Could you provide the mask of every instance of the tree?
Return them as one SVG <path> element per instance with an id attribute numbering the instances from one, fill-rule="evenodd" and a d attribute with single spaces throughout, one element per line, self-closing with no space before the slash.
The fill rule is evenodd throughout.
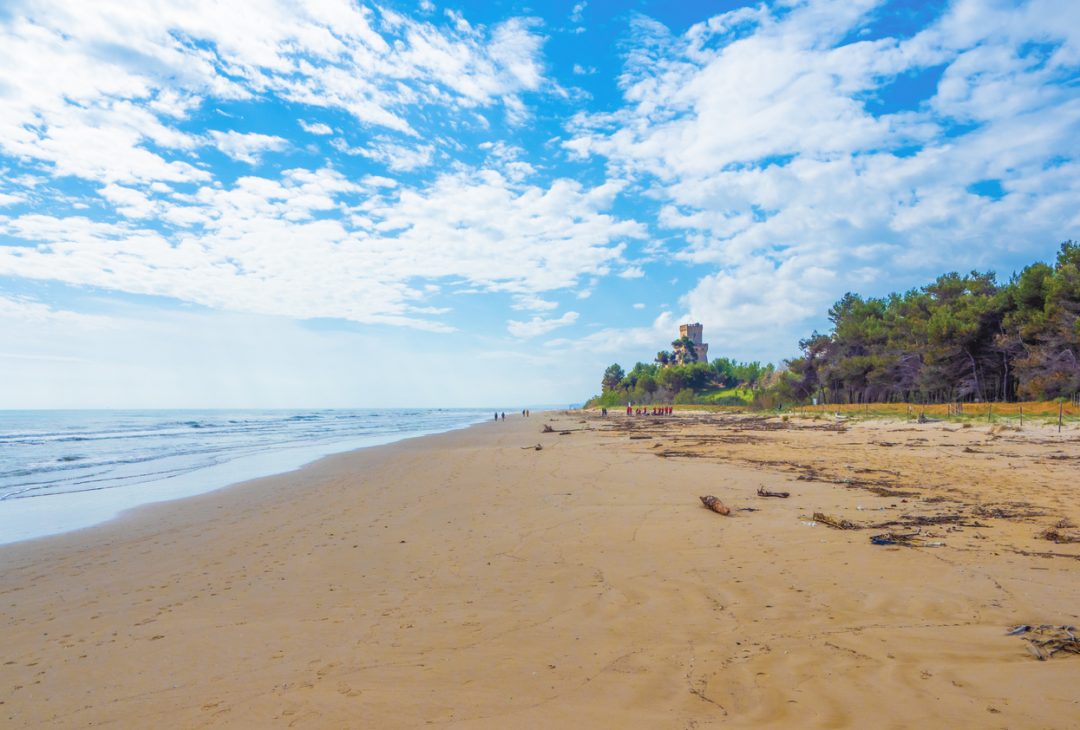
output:
<path id="1" fill-rule="evenodd" d="M 602 380 L 602 391 L 614 390 L 624 378 L 625 374 L 620 364 L 614 363 L 605 370 Z"/>

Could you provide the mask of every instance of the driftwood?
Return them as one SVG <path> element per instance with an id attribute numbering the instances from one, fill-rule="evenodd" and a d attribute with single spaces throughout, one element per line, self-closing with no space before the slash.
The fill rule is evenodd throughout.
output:
<path id="1" fill-rule="evenodd" d="M 631 440 L 646 440 L 654 438 L 650 435 L 644 435 L 634 434 L 627 437 Z"/>
<path id="2" fill-rule="evenodd" d="M 523 450 L 534 450 L 538 451 L 543 449 L 542 445 L 538 443 L 534 446 L 519 447 Z"/>
<path id="3" fill-rule="evenodd" d="M 542 429 L 542 433 L 550 433 L 554 431 L 554 430 L 551 426 L 547 424 L 543 424 Z"/>
<path id="4" fill-rule="evenodd" d="M 841 519 L 830 516 L 820 512 L 815 512 L 813 515 L 813 520 L 819 522 L 835 529 L 848 530 L 852 530 L 861 529 L 861 527 L 855 523 L 845 519 Z"/>
<path id="5" fill-rule="evenodd" d="M 773 491 L 767 490 L 763 487 L 759 487 L 757 491 L 758 496 L 765 497 L 787 498 L 790 497 L 790 493 L 786 491 Z"/>
<path id="6" fill-rule="evenodd" d="M 1028 642 L 1027 649 L 1034 657 L 1041 661 L 1045 661 L 1058 652 L 1080 654 L 1080 640 L 1075 633 L 1076 629 L 1070 625 L 1057 626 L 1044 624 L 1039 626 L 1021 625 L 1012 628 L 1007 631 L 1007 635 L 1014 636 L 1019 636 Z"/>
<path id="7" fill-rule="evenodd" d="M 731 510 L 716 497 L 711 495 L 708 495 L 699 497 L 699 498 L 705 507 L 717 513 L 725 516 L 729 515 Z"/>

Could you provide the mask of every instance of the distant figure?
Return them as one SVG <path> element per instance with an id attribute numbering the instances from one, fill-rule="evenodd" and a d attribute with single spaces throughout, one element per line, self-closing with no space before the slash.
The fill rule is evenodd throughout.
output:
<path id="1" fill-rule="evenodd" d="M 494 416 L 494 420 L 497 421 L 499 420 L 499 416 L 498 412 L 495 412 Z"/>
<path id="2" fill-rule="evenodd" d="M 501 417 L 502 420 L 505 421 L 505 412 L 502 412 Z"/>
<path id="3" fill-rule="evenodd" d="M 629 416 L 632 414 L 631 407 L 628 403 L 628 405 L 626 409 L 626 415 Z"/>

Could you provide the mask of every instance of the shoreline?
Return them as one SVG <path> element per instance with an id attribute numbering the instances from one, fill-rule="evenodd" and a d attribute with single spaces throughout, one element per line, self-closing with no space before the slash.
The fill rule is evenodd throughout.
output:
<path id="1" fill-rule="evenodd" d="M 1058 485 L 1080 457 L 1078 439 L 933 425 L 785 423 L 775 418 L 602 419 L 588 414 L 548 412 L 326 457 L 295 472 L 261 479 L 171 503 L 145 506 L 103 526 L 0 547 L 0 615 L 8 629 L 0 670 L 0 716 L 10 728 L 112 723 L 170 728 L 264 726 L 331 727 L 791 727 L 954 725 L 960 727 L 1066 727 L 1079 708 L 1080 657 L 1035 661 L 1004 628 L 1019 623 L 1077 623 L 1080 546 L 1035 541 L 1035 530 L 1057 519 L 1080 520 L 1073 492 Z M 910 514 L 962 513 L 1014 503 L 1017 473 L 1024 474 L 1031 517 L 986 516 L 924 528 L 947 545 L 923 549 L 871 546 L 866 529 L 845 531 L 804 524 L 815 510 L 867 523 Z M 703 510 L 697 496 L 715 493 L 735 510 L 732 518 Z M 758 486 L 791 492 L 791 499 L 757 498 Z"/>
<path id="2" fill-rule="evenodd" d="M 166 479 L 154 479 L 97 490 L 76 491 L 0 501 L 0 547 L 92 528 L 121 518 L 127 513 L 152 504 L 171 503 L 232 487 L 239 484 L 298 471 L 327 457 L 466 428 L 482 421 L 443 428 L 421 428 L 403 435 L 397 432 L 344 440 L 328 444 L 310 444 L 271 449 L 258 454 L 242 456 Z"/>

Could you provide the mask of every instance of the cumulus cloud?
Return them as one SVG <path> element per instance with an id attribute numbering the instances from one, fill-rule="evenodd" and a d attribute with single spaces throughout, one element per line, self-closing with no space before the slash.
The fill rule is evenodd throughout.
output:
<path id="1" fill-rule="evenodd" d="M 288 146 L 288 141 L 280 137 L 255 133 L 239 133 L 231 130 L 224 132 L 214 130 L 209 133 L 215 146 L 223 153 L 232 158 L 253 165 L 257 163 L 261 154 L 270 151 L 279 151 Z"/>
<path id="2" fill-rule="evenodd" d="M 333 134 L 333 129 L 327 124 L 320 122 L 309 123 L 303 120 L 299 120 L 299 125 L 306 131 L 311 134 L 322 136 L 330 135 Z"/>
<path id="3" fill-rule="evenodd" d="M 874 31 L 881 2 L 807 0 L 770 7 L 764 4 L 720 14 L 677 36 L 655 21 L 640 17 L 621 81 L 626 106 L 612 113 L 577 115 L 564 146 L 572 155 L 605 159 L 609 169 L 648 186 L 649 195 L 661 202 L 657 223 L 687 241 L 672 254 L 690 263 L 713 267 L 681 301 L 690 316 L 718 323 L 726 333 L 767 331 L 790 342 L 801 323 L 819 314 L 848 288 L 889 289 L 899 275 L 912 285 L 946 268 L 968 268 L 1012 256 L 1030 242 L 1048 245 L 1074 234 L 1080 220 L 1074 202 L 1080 192 L 1076 139 L 1080 124 L 1080 97 L 1073 82 L 1080 64 L 1080 6 L 1049 0 L 1034 0 L 1015 6 L 980 0 L 959 0 L 918 32 L 893 37 Z M 1001 194 L 977 193 L 986 180 Z"/>
<path id="4" fill-rule="evenodd" d="M 643 225 L 605 214 L 609 191 L 560 178 L 547 187 L 516 184 L 492 170 L 444 175 L 422 190 L 353 182 L 331 168 L 286 170 L 280 177 L 245 176 L 230 186 L 203 185 L 192 195 L 156 200 L 158 226 L 142 226 L 136 221 L 108 222 L 73 216 L 27 215 L 0 219 L 0 232 L 17 243 L 0 246 L 0 274 L 172 297 L 213 307 L 302 318 L 328 317 L 447 330 L 439 318 L 447 310 L 426 303 L 441 288 L 417 286 L 416 282 L 458 281 L 481 291 L 511 293 L 521 308 L 543 311 L 553 307 L 540 293 L 576 286 L 580 279 L 602 273 L 621 257 L 626 239 L 644 236 Z M 138 218 L 145 200 L 137 191 L 115 185 L 101 191 Z"/>
<path id="5" fill-rule="evenodd" d="M 579 313 L 572 311 L 568 311 L 561 317 L 547 319 L 536 315 L 527 321 L 508 320 L 507 328 L 511 335 L 518 338 L 527 339 L 549 333 L 555 329 L 573 324 L 579 319 Z"/>
<path id="6" fill-rule="evenodd" d="M 418 134 L 405 117 L 415 107 L 438 106 L 451 110 L 503 107 L 512 117 L 524 114 L 521 94 L 539 89 L 543 81 L 539 59 L 541 40 L 530 21 L 515 18 L 482 30 L 461 23 L 449 27 L 344 2 L 303 3 L 195 0 L 182 4 L 156 0 L 135 5 L 28 0 L 0 15 L 0 67 L 5 69 L 0 120 L 0 153 L 41 163 L 54 175 L 72 175 L 102 183 L 143 181 L 204 182 L 210 177 L 187 158 L 204 140 L 177 127 L 208 101 L 250 101 L 269 94 L 288 102 L 347 113 L 363 125 L 413 136 Z M 222 130 L 210 140 L 229 156 L 250 163 L 278 142 L 245 130 Z M 327 124 L 307 124 L 309 133 L 327 134 Z"/>

